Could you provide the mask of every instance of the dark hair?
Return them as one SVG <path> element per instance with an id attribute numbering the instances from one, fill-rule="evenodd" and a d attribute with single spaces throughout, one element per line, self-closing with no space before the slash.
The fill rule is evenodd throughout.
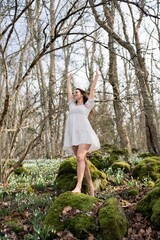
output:
<path id="1" fill-rule="evenodd" d="M 76 88 L 76 90 L 79 90 L 83 96 L 83 104 L 85 104 L 86 103 L 88 99 L 88 95 L 87 95 L 86 91 L 83 90 L 79 88 Z"/>

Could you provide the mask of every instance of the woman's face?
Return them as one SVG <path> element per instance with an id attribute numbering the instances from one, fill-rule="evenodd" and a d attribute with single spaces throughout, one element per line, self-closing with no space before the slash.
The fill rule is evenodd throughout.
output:
<path id="1" fill-rule="evenodd" d="M 83 96 L 80 91 L 81 90 L 75 89 L 74 93 L 73 94 L 74 101 L 75 99 L 76 101 L 82 98 L 83 98 Z"/>

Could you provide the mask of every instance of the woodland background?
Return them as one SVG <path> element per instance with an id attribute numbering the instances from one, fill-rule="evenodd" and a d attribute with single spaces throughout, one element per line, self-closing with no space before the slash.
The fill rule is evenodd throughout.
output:
<path id="1" fill-rule="evenodd" d="M 97 67 L 100 69 L 101 75 L 96 91 L 96 101 L 95 114 L 91 119 L 92 124 L 98 135 L 102 145 L 109 144 L 128 149 L 129 155 L 134 148 L 160 155 L 160 63 L 160 6 L 158 0 L 151 1 L 147 0 L 136 1 L 120 0 L 95 0 L 75 0 L 20 0 L 0 0 L 0 7 L 0 161 L 1 169 L 0 182 L 5 181 L 14 169 L 6 170 L 7 163 L 12 159 L 16 160 L 15 169 L 24 159 L 51 158 L 64 156 L 63 145 L 64 129 L 67 115 L 66 76 L 69 71 L 73 73 L 75 81 L 88 87 L 92 81 L 94 73 Z"/>

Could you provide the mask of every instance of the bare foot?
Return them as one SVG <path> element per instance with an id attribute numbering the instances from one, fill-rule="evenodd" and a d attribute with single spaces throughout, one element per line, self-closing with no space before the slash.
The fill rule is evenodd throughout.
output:
<path id="1" fill-rule="evenodd" d="M 72 192 L 73 193 L 81 193 L 81 189 L 79 187 L 75 187 L 74 191 L 73 189 Z"/>
<path id="2" fill-rule="evenodd" d="M 95 189 L 94 188 L 90 188 L 90 194 L 93 198 L 95 195 Z"/>

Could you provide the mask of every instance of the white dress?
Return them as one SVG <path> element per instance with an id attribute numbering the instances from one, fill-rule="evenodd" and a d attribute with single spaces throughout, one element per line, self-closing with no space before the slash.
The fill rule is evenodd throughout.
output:
<path id="1" fill-rule="evenodd" d="M 82 144 L 91 144 L 90 148 L 89 148 L 88 152 L 91 152 L 96 150 L 100 148 L 100 144 L 99 140 L 90 123 L 88 119 L 88 116 L 91 110 L 94 106 L 94 100 L 92 100 L 88 99 L 86 103 L 82 105 L 77 105 L 73 99 L 69 103 L 69 114 L 68 114 L 66 123 L 64 139 L 64 150 L 71 154 L 73 153 L 72 146 L 76 146 Z"/>

